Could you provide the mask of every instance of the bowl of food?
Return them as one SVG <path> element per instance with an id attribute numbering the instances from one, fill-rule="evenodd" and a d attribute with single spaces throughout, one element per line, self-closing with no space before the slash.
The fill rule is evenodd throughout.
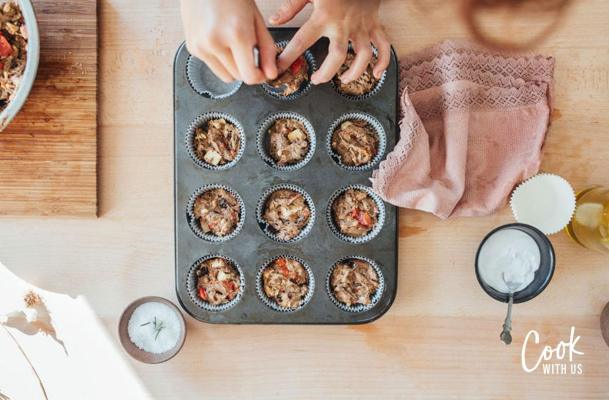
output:
<path id="1" fill-rule="evenodd" d="M 30 0 L 14 0 L 0 1 L 0 132 L 5 129 L 22 107 L 26 100 L 34 83 L 38 68 L 40 52 L 40 43 L 37 22 L 33 6 Z"/>

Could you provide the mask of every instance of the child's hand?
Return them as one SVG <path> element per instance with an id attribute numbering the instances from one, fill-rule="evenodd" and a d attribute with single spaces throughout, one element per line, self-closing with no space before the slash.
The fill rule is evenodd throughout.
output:
<path id="1" fill-rule="evenodd" d="M 328 55 L 319 69 L 311 77 L 312 83 L 317 84 L 327 82 L 336 74 L 346 57 L 349 41 L 351 41 L 356 57 L 350 69 L 343 74 L 341 78 L 342 82 L 347 83 L 358 78 L 365 70 L 372 57 L 371 43 L 378 49 L 378 61 L 373 71 L 376 78 L 380 77 L 389 64 L 390 58 L 390 44 L 378 17 L 378 10 L 381 0 L 286 0 L 277 13 L 270 18 L 270 24 L 278 25 L 286 23 L 302 10 L 307 3 L 312 3 L 314 8 L 310 19 L 301 27 L 281 54 L 278 60 L 278 69 L 284 70 L 321 37 L 328 37 L 330 41 Z"/>
<path id="2" fill-rule="evenodd" d="M 187 47 L 190 53 L 204 61 L 219 78 L 226 82 L 241 80 L 248 84 L 257 84 L 269 79 L 273 79 L 277 76 L 276 59 L 276 50 L 274 41 L 267 29 L 263 19 L 253 0 L 182 0 L 182 15 Z M 252 49 L 256 46 L 260 49 L 260 67 L 256 67 Z"/>

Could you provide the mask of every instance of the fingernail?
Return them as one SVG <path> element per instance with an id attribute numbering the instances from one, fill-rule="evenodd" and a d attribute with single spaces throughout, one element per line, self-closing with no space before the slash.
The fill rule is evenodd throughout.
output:
<path id="1" fill-rule="evenodd" d="M 351 82 L 353 79 L 348 78 L 346 75 L 341 75 L 339 78 L 340 80 L 343 84 L 347 84 Z"/>
<path id="2" fill-rule="evenodd" d="M 274 23 L 278 21 L 280 19 L 280 15 L 279 13 L 275 13 L 277 14 L 273 14 L 270 18 L 270 21 Z"/>

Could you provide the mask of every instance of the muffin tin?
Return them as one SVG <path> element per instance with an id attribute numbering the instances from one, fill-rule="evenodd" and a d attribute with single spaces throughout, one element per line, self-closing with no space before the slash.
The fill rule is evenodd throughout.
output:
<path id="1" fill-rule="evenodd" d="M 184 310 L 198 320 L 211 323 L 258 324 L 353 324 L 370 322 L 380 317 L 390 308 L 396 293 L 397 277 L 397 209 L 389 204 L 382 204 L 382 228 L 365 242 L 344 240 L 335 233 L 327 216 L 331 198 L 345 187 L 370 186 L 371 171 L 397 142 L 397 60 L 394 53 L 381 85 L 372 95 L 359 99 L 348 98 L 338 93 L 330 83 L 310 87 L 306 92 L 287 100 L 270 95 L 261 85 L 254 86 L 242 85 L 224 95 L 209 96 L 204 84 L 212 88 L 221 87 L 204 65 L 191 57 L 183 44 L 177 51 L 174 64 L 175 230 L 176 259 L 175 270 L 177 296 Z M 305 118 L 312 128 L 316 137 L 313 156 L 301 166 L 284 170 L 275 168 L 262 158 L 257 145 L 257 135 L 265 121 L 275 113 L 295 113 Z M 375 159 L 375 165 L 361 170 L 351 170 L 338 165 L 326 147 L 330 127 L 348 112 L 368 115 L 378 122 L 384 133 L 383 154 Z M 264 194 L 272 187 L 279 185 L 294 185 L 302 189 L 313 202 L 316 215 L 313 223 L 299 239 L 285 243 L 276 241 L 264 232 L 264 225 L 259 223 L 257 208 Z M 245 136 L 242 156 L 230 168 L 216 169 L 206 168 L 194 160 L 187 141 L 193 122 L 209 113 L 227 114 L 237 121 Z M 192 218 L 189 207 L 196 192 L 209 185 L 217 185 L 229 188 L 238 194 L 244 205 L 239 231 L 227 240 L 209 240 L 191 230 Z M 303 306 L 293 311 L 277 311 L 257 292 L 259 271 L 269 261 L 279 256 L 289 256 L 302 260 L 312 275 L 312 290 Z M 347 310 L 334 303 L 325 283 L 330 270 L 340 259 L 358 257 L 371 260 L 381 273 L 382 290 L 372 307 L 364 307 L 359 311 Z M 223 256 L 233 260 L 239 267 L 242 280 L 242 292 L 237 301 L 219 310 L 203 307 L 193 294 L 192 267 L 210 255 Z M 320 65 L 326 54 L 327 40 L 322 39 L 308 50 L 316 65 Z M 289 40 L 297 30 L 288 28 L 270 30 L 276 41 Z"/>

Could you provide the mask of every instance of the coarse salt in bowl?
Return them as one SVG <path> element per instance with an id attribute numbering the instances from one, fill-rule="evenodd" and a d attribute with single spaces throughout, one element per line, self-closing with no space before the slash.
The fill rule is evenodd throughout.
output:
<path id="1" fill-rule="evenodd" d="M 175 312 L 168 306 L 162 303 L 156 302 L 143 303 L 135 309 L 128 322 L 128 332 L 130 340 L 140 349 L 149 352 L 157 354 L 165 352 L 171 349 L 177 344 L 180 334 L 180 322 Z"/>
<path id="2" fill-rule="evenodd" d="M 121 316 L 118 327 L 119 337 L 122 345 L 129 355 L 141 362 L 153 364 L 164 362 L 175 356 L 181 349 L 184 343 L 186 334 L 186 326 L 184 318 L 178 308 L 170 301 L 161 297 L 153 296 L 148 296 L 135 301 L 128 306 Z"/>

